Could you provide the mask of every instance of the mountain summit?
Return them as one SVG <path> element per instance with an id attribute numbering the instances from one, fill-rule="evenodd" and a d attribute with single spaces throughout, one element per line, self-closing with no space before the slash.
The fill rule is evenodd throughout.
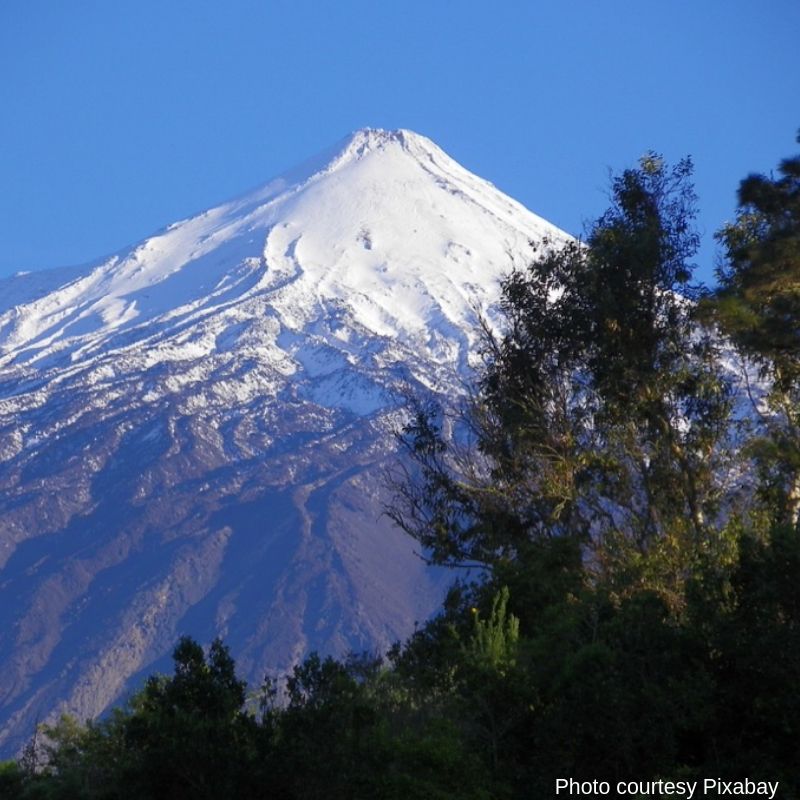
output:
<path id="1" fill-rule="evenodd" d="M 0 750 L 11 753 L 23 745 L 36 720 L 65 708 L 81 717 L 96 716 L 152 669 L 163 668 L 177 637 L 186 632 L 203 641 L 223 635 L 248 679 L 287 669 L 312 648 L 326 652 L 385 648 L 433 610 L 441 597 L 442 576 L 424 567 L 409 543 L 382 518 L 382 467 L 396 457 L 391 433 L 404 388 L 449 395 L 459 392 L 477 333 L 477 308 L 492 316 L 502 275 L 529 258 L 530 241 L 567 236 L 452 160 L 430 140 L 408 131 L 360 130 L 321 156 L 232 201 L 178 223 L 97 264 L 22 275 L 0 282 Z"/>
<path id="2" fill-rule="evenodd" d="M 433 327 L 443 316 L 460 326 L 467 321 L 463 307 L 483 298 L 481 288 L 509 266 L 509 256 L 545 235 L 557 236 L 561 233 L 458 165 L 428 139 L 407 131 L 361 130 L 335 148 L 238 199 L 172 225 L 153 237 L 92 267 L 27 274 L 4 284 L 0 301 L 0 366 L 65 366 L 156 335 L 163 336 L 212 314 L 219 319 L 242 318 L 231 309 L 249 299 L 269 295 L 276 314 L 293 330 L 326 312 L 325 304 L 345 302 L 352 310 L 355 321 L 382 335 L 413 336 Z M 173 341 L 167 361 L 176 355 Z"/>

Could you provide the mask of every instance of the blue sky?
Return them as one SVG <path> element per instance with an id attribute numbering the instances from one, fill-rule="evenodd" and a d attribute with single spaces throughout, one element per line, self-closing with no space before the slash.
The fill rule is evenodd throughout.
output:
<path id="1" fill-rule="evenodd" d="M 687 154 L 694 158 L 704 244 L 698 260 L 703 278 L 710 279 L 714 260 L 713 231 L 733 215 L 737 182 L 749 172 L 771 170 L 781 158 L 796 152 L 795 136 L 800 123 L 799 1 L 795 0 L 548 0 L 477 2 L 470 0 L 371 0 L 215 0 L 3 0 L 0 17 L 0 273 L 90 261 L 141 239 L 164 225 L 221 202 L 298 163 L 359 127 L 411 128 L 430 137 L 464 165 L 561 227 L 577 234 L 606 205 L 609 170 L 624 169 L 650 148 L 674 161 Z"/>

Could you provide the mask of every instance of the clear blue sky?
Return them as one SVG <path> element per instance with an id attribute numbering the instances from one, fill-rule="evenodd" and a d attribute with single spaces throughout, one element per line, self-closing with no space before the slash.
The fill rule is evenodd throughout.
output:
<path id="1" fill-rule="evenodd" d="M 649 148 L 673 161 L 688 154 L 695 160 L 704 244 L 699 260 L 703 276 L 710 278 L 714 251 L 711 234 L 734 211 L 737 182 L 750 171 L 770 171 L 781 158 L 796 152 L 795 136 L 800 123 L 800 2 L 796 0 L 482 0 L 315 0 L 4 0 L 0 5 L 0 273 L 90 261 L 134 242 L 166 224 L 226 200 L 318 152 L 358 127 L 411 128 L 432 138 L 460 162 L 561 227 L 575 234 L 605 207 L 609 172 L 632 164 Z"/>

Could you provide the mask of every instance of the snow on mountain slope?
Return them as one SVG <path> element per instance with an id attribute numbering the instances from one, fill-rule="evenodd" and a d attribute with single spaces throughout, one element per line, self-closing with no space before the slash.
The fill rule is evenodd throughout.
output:
<path id="1" fill-rule="evenodd" d="M 2 293 L 0 327 L 4 364 L 60 364 L 81 361 L 101 350 L 152 337 L 155 319 L 160 337 L 188 323 L 200 324 L 212 311 L 237 321 L 232 305 L 269 293 L 277 316 L 289 327 L 299 329 L 326 304 L 347 301 L 356 322 L 381 335 L 419 336 L 442 320 L 459 326 L 471 320 L 463 309 L 486 292 L 487 278 L 508 267 L 508 253 L 522 251 L 530 240 L 560 233 L 482 180 L 475 178 L 425 138 L 406 132 L 361 131 L 349 139 L 328 165 L 297 177 L 291 186 L 284 177 L 242 198 L 180 223 L 60 285 L 61 275 L 56 270 L 50 287 L 39 273 L 8 281 Z M 167 361 L 178 353 L 163 353 Z"/>
<path id="2" fill-rule="evenodd" d="M 459 391 L 476 337 L 477 308 L 491 315 L 503 273 L 530 258 L 529 242 L 566 236 L 457 164 L 430 141 L 407 131 L 363 130 L 311 162 L 234 201 L 183 221 L 97 265 L 26 274 L 0 284 L 0 750 L 20 747 L 35 720 L 64 707 L 82 716 L 96 715 L 165 659 L 178 635 L 187 631 L 205 640 L 223 634 L 250 680 L 288 667 L 310 649 L 382 648 L 436 608 L 442 577 L 424 568 L 407 541 L 379 515 L 385 498 L 380 469 L 394 456 L 392 436 L 399 392 L 408 386 L 448 394 Z"/>

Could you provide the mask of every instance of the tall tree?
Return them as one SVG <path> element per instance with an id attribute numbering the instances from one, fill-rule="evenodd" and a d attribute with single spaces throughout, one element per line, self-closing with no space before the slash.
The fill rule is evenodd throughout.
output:
<path id="1" fill-rule="evenodd" d="M 477 395 L 467 415 L 477 446 L 466 458 L 454 458 L 454 448 L 445 441 L 439 420 L 429 407 L 419 408 L 404 440 L 421 470 L 421 481 L 403 490 L 394 517 L 443 563 L 475 560 L 495 567 L 542 551 L 542 542 L 569 539 L 582 543 L 594 555 L 583 562 L 605 571 L 624 563 L 635 568 L 644 582 L 657 583 L 659 578 L 647 573 L 658 565 L 682 582 L 676 561 L 690 559 L 692 548 L 709 541 L 718 518 L 723 487 L 719 465 L 728 428 L 729 390 L 717 366 L 714 342 L 693 319 L 691 258 L 699 241 L 692 227 L 695 200 L 688 159 L 670 169 L 658 155 L 650 154 L 612 181 L 612 206 L 592 227 L 586 241 L 557 248 L 544 244 L 527 270 L 513 272 L 502 285 L 506 329 L 500 338 L 485 331 L 486 363 Z"/>
<path id="2" fill-rule="evenodd" d="M 581 337 L 585 338 L 587 372 L 596 402 L 592 423 L 599 436 L 600 469 L 595 471 L 599 499 L 595 507 L 610 509 L 610 543 L 635 554 L 645 582 L 669 580 L 678 595 L 694 552 L 715 542 L 725 484 L 731 389 L 719 368 L 716 341 L 699 325 L 693 301 L 699 288 L 692 284 L 693 259 L 699 240 L 694 228 L 696 196 L 691 183 L 692 165 L 688 158 L 670 168 L 658 154 L 650 153 L 641 159 L 638 168 L 626 170 L 612 182 L 612 204 L 590 231 L 584 269 L 577 279 Z M 654 568 L 661 576 L 646 574 Z"/>
<path id="3" fill-rule="evenodd" d="M 741 181 L 738 194 L 739 205 L 735 221 L 725 226 L 717 235 L 725 251 L 725 261 L 718 273 L 719 287 L 714 299 L 717 318 L 723 329 L 745 356 L 758 366 L 761 377 L 769 384 L 763 416 L 765 435 L 750 449 L 761 469 L 764 489 L 774 498 L 779 520 L 797 526 L 800 519 L 800 154 L 780 162 L 777 177 L 754 174 Z"/>

